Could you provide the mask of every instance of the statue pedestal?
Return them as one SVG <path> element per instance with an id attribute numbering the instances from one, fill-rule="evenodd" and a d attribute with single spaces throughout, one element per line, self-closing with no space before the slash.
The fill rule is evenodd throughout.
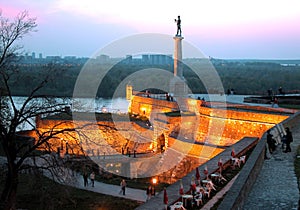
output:
<path id="1" fill-rule="evenodd" d="M 185 39 L 181 36 L 175 36 L 173 37 L 175 45 L 174 50 L 174 77 L 170 82 L 170 89 L 173 96 L 174 97 L 180 97 L 184 98 L 187 97 L 188 90 L 185 79 L 184 80 L 183 73 L 182 53 L 182 40 Z"/>
<path id="2" fill-rule="evenodd" d="M 186 84 L 186 82 L 184 78 L 175 77 L 171 79 L 170 83 L 170 87 L 171 93 L 174 98 L 187 98 L 188 96 L 188 88 Z"/>
<path id="3" fill-rule="evenodd" d="M 172 38 L 175 40 L 174 55 L 174 74 L 175 78 L 177 76 L 181 78 L 183 78 L 183 73 L 182 56 L 182 41 L 184 38 L 180 36 L 176 36 Z"/>

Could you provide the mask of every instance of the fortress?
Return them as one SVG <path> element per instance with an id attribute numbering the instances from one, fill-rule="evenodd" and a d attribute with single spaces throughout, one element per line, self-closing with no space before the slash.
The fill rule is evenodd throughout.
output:
<path id="1" fill-rule="evenodd" d="M 126 95 L 130 102 L 127 114 L 72 112 L 68 110 L 64 113 L 43 117 L 36 118 L 36 128 L 41 132 L 50 130 L 55 131 L 68 130 L 49 142 L 52 151 L 62 156 L 77 156 L 86 155 L 101 168 L 107 172 L 130 178 L 157 177 L 159 182 L 173 184 L 184 177 L 197 167 L 203 165 L 229 148 L 234 148 L 241 140 L 246 139 L 250 144 L 259 141 L 267 130 L 279 124 L 294 114 L 293 110 L 222 102 L 205 101 L 187 96 L 188 89 L 183 76 L 182 53 L 181 35 L 174 37 L 175 46 L 174 57 L 174 77 L 170 82 L 170 93 L 162 94 L 154 94 L 146 91 L 142 92 L 135 91 L 133 86 L 128 85 Z M 179 194 L 173 194 L 174 199 Z M 41 146 L 41 150 L 46 149 Z"/>
<path id="2" fill-rule="evenodd" d="M 173 183 L 198 166 L 219 154 L 227 148 L 233 146 L 242 139 L 246 137 L 260 138 L 267 130 L 289 117 L 292 113 L 284 112 L 274 108 L 267 108 L 234 104 L 224 104 L 217 102 L 205 103 L 200 100 L 187 98 L 183 100 L 186 105 L 186 110 L 178 111 L 177 102 L 164 99 L 157 99 L 140 95 L 132 97 L 129 109 L 130 116 L 136 116 L 128 121 L 128 115 L 113 115 L 101 113 L 96 114 L 97 123 L 90 125 L 90 118 L 95 113 L 74 113 L 80 116 L 81 121 L 74 122 L 71 115 L 55 115 L 51 117 L 38 119 L 36 123 L 39 130 L 46 130 L 55 127 L 56 130 L 84 126 L 84 132 L 79 129 L 61 134 L 60 138 L 51 141 L 54 152 L 60 147 L 60 152 L 76 155 L 84 153 L 100 166 L 110 172 L 132 178 L 137 177 L 146 177 L 154 174 L 158 175 L 161 182 Z M 138 118 L 150 119 L 150 121 L 139 120 Z M 152 166 L 159 163 L 158 169 Z M 128 152 L 132 154 L 128 158 Z M 138 158 L 134 158 L 134 152 Z M 54 126 L 60 124 L 61 126 Z"/>
<path id="3" fill-rule="evenodd" d="M 72 112 L 69 109 L 69 114 L 60 114 L 37 119 L 36 124 L 38 130 L 45 131 L 52 129 L 57 130 L 68 129 L 68 131 L 51 140 L 50 144 L 54 152 L 58 152 L 61 156 L 66 155 L 87 155 L 102 168 L 109 172 L 132 178 L 158 176 L 160 182 L 173 183 L 184 176 L 193 169 L 219 154 L 227 148 L 233 146 L 242 139 L 246 137 L 260 138 L 267 130 L 286 119 L 293 113 L 287 110 L 221 102 L 208 102 L 187 97 L 187 87 L 183 76 L 182 51 L 182 36 L 174 36 L 175 45 L 174 58 L 174 77 L 170 82 L 171 95 L 158 95 L 147 92 L 141 92 L 133 91 L 134 87 L 127 85 L 127 97 L 130 101 L 127 114 L 87 113 Z"/>

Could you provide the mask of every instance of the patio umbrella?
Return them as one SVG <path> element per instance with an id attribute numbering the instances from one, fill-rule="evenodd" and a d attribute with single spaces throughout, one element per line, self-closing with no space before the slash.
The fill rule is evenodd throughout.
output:
<path id="1" fill-rule="evenodd" d="M 222 173 L 223 163 L 222 158 L 220 158 L 218 162 L 218 164 L 220 175 Z"/>
<path id="2" fill-rule="evenodd" d="M 179 194 L 182 195 L 184 194 L 183 183 L 182 185 L 182 180 L 180 180 L 180 185 Z"/>
<path id="3" fill-rule="evenodd" d="M 191 190 L 193 194 L 195 193 L 196 189 L 195 177 L 196 176 L 192 175 L 191 186 Z"/>
<path id="4" fill-rule="evenodd" d="M 232 148 L 231 155 L 232 158 L 236 157 L 235 156 L 235 152 L 234 148 Z"/>
<path id="5" fill-rule="evenodd" d="M 198 167 L 196 167 L 196 178 L 198 182 L 199 186 L 200 184 L 200 175 Z"/>
<path id="6" fill-rule="evenodd" d="M 168 198 L 166 188 L 164 188 L 164 192 L 163 201 L 166 207 L 168 204 Z"/>
<path id="7" fill-rule="evenodd" d="M 207 180 L 208 178 L 208 170 L 207 166 L 205 166 L 204 173 L 206 177 Z"/>

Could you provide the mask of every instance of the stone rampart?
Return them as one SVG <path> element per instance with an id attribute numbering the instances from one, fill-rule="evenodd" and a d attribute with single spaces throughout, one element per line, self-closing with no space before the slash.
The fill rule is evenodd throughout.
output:
<path id="1" fill-rule="evenodd" d="M 200 174 L 202 180 L 205 176 L 204 171 L 205 167 L 207 167 L 210 174 L 214 172 L 218 169 L 218 162 L 221 157 L 224 162 L 224 167 L 229 166 L 230 164 L 231 153 L 232 147 L 228 147 L 221 153 L 200 166 L 198 167 Z M 135 209 L 138 210 L 154 210 L 152 209 L 162 210 L 164 209 L 163 198 L 163 191 L 157 195 L 147 202 Z M 236 144 L 234 146 L 237 156 L 241 156 L 243 155 L 258 142 L 258 138 L 244 138 Z M 169 200 L 168 206 L 177 201 L 180 197 L 179 191 L 180 187 L 180 181 L 178 181 L 173 184 L 167 187 L 167 192 Z M 190 190 L 190 184 L 193 176 L 195 176 L 195 170 L 193 170 L 184 177 L 182 178 L 182 182 L 184 189 L 185 194 Z"/>
<path id="2" fill-rule="evenodd" d="M 267 139 L 266 138 L 266 132 L 257 145 L 241 171 L 238 177 L 235 181 L 234 184 L 227 193 L 221 204 L 219 205 L 218 209 L 225 210 L 242 209 L 245 201 L 252 187 L 255 182 L 258 175 L 259 174 L 263 164 L 265 156 L 265 147 Z M 290 127 L 292 130 L 296 126 L 298 126 L 300 121 L 300 111 L 289 118 L 283 121 L 282 124 L 285 127 Z"/>

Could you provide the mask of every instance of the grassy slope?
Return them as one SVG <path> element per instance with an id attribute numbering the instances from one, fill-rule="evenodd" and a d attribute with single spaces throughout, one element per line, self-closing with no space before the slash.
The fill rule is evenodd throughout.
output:
<path id="1" fill-rule="evenodd" d="M 17 198 L 17 208 L 28 209 L 32 210 L 35 209 L 45 209 L 43 210 L 52 209 L 62 209 L 66 210 L 71 209 L 87 209 L 108 210 L 133 209 L 140 205 L 138 202 L 121 198 L 118 198 L 110 196 L 77 189 L 70 187 L 61 185 L 54 182 L 46 178 L 39 176 L 21 174 L 20 177 Z M 4 182 L 2 173 L 0 178 L 0 189 L 2 193 Z"/>

